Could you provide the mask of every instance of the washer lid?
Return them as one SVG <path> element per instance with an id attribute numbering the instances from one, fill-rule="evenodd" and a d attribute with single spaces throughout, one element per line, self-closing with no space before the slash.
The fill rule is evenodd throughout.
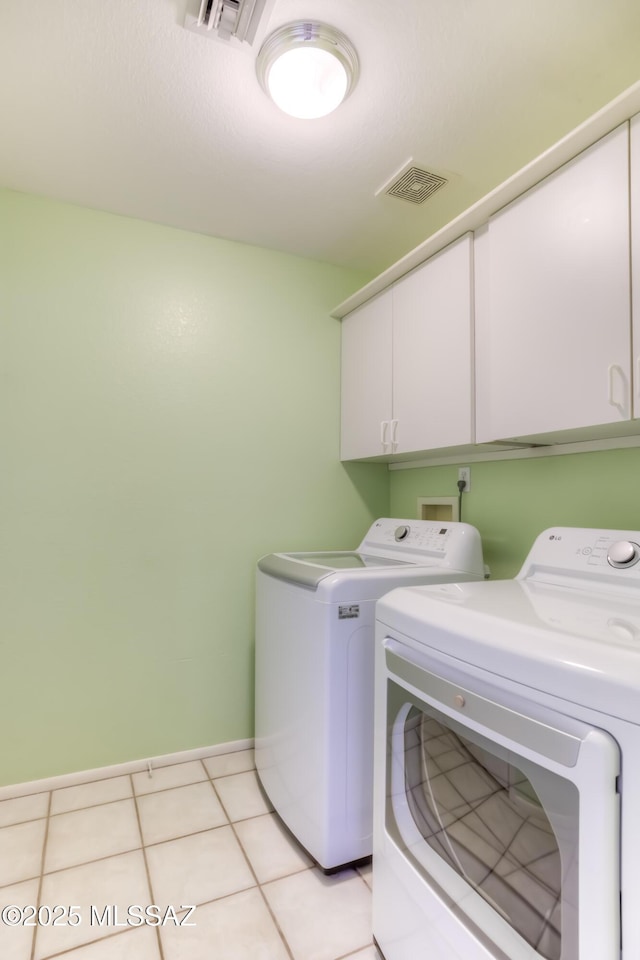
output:
<path id="1" fill-rule="evenodd" d="M 305 563 L 317 564 L 330 570 L 355 569 L 386 566 L 386 567 L 399 566 L 406 566 L 416 561 L 408 561 L 385 557 L 370 555 L 358 552 L 337 552 L 295 553 L 284 555 Z"/>
<path id="2" fill-rule="evenodd" d="M 412 583 L 427 582 L 438 571 L 442 580 L 483 579 L 484 568 L 480 535 L 476 528 L 465 523 L 392 518 L 379 518 L 372 525 L 355 551 L 323 551 L 269 554 L 258 561 L 259 570 L 274 577 L 316 589 L 333 575 L 347 591 L 354 582 L 360 592 L 367 577 L 373 582 L 368 597 L 376 598 L 395 586 L 410 579 L 411 572 L 422 568 L 422 575 L 413 576 Z M 336 601 L 335 591 L 329 591 L 324 599 Z M 399 576 L 396 583 L 393 579 L 393 571 Z"/>
<path id="3" fill-rule="evenodd" d="M 428 648 L 523 685 L 636 723 L 640 722 L 640 597 L 593 591 L 526 580 L 498 581 L 442 584 L 395 589 L 377 603 L 376 615 L 385 630 L 401 633 Z"/>
<path id="4" fill-rule="evenodd" d="M 277 578 L 311 587 L 316 589 L 322 580 L 339 570 L 360 571 L 383 567 L 411 567 L 411 563 L 394 559 L 371 556 L 357 552 L 330 552 L 275 554 L 268 555 L 258 560 L 258 567 L 261 571 Z"/>

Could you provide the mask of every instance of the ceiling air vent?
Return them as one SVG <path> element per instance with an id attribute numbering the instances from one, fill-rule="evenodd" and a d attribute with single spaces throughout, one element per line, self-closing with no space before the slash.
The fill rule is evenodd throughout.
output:
<path id="1" fill-rule="evenodd" d="M 190 30 L 212 38 L 230 41 L 253 43 L 261 22 L 266 23 L 273 7 L 274 0 L 201 0 L 197 15 L 187 12 L 185 19 L 185 27 Z"/>
<path id="2" fill-rule="evenodd" d="M 438 190 L 449 182 L 446 178 L 415 165 L 410 159 L 393 177 L 376 192 L 376 197 L 382 193 L 405 200 L 415 204 L 422 204 Z"/>

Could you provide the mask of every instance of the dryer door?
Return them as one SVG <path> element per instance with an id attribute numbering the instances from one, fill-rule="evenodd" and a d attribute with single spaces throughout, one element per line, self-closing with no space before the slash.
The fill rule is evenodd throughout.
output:
<path id="1" fill-rule="evenodd" d="M 406 859 L 417 869 L 432 893 L 446 903 L 455 922 L 464 926 L 496 957 L 523 960 L 619 960 L 619 797 L 616 790 L 620 753 L 616 742 L 605 732 L 487 686 L 462 670 L 446 667 L 397 639 L 385 640 L 387 715 L 388 719 L 386 831 Z"/>

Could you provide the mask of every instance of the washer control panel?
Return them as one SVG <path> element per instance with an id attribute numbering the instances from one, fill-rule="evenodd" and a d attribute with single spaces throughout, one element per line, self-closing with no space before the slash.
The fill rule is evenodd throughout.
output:
<path id="1" fill-rule="evenodd" d="M 400 563 L 458 571 L 462 574 L 472 574 L 474 578 L 482 579 L 487 574 L 483 561 L 481 540 L 478 530 L 472 525 L 462 522 L 400 518 L 380 518 L 373 523 L 357 550 L 359 554 L 382 560 L 387 559 L 393 563 Z"/>
<path id="2" fill-rule="evenodd" d="M 373 523 L 358 548 L 358 553 L 381 559 L 387 558 L 395 562 L 458 570 L 462 573 L 471 573 L 480 579 L 486 575 L 482 554 L 482 546 L 478 530 L 470 524 L 461 522 L 404 518 L 380 518 Z"/>
<path id="3" fill-rule="evenodd" d="M 464 524 L 437 521 L 383 518 L 376 521 L 369 531 L 360 549 L 366 544 L 368 548 L 376 546 L 381 547 L 392 546 L 403 549 L 440 554 L 444 554 L 456 528 L 463 528 Z"/>

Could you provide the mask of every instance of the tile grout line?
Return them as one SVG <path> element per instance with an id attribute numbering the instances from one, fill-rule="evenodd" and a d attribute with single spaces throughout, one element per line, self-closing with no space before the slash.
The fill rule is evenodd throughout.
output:
<path id="1" fill-rule="evenodd" d="M 374 949 L 376 957 L 380 957 L 380 960 L 384 960 L 378 949 L 372 939 L 371 943 L 357 949 L 347 954 L 342 954 L 334 960 L 350 960 L 350 958 L 356 957 L 362 952 L 370 947 Z"/>
<path id="2" fill-rule="evenodd" d="M 51 818 L 61 817 L 94 809 L 101 806 L 107 806 L 122 802 L 133 798 L 133 793 L 132 796 L 118 797 L 120 798 L 106 800 L 80 807 L 56 812 L 50 814 Z"/>
<path id="3" fill-rule="evenodd" d="M 116 853 L 60 868 L 49 872 L 41 874 L 38 901 L 45 876 L 53 876 L 66 871 L 88 866 L 141 850 L 143 851 L 142 834 L 132 782 L 129 784 L 133 795 L 114 801 L 109 801 L 104 804 L 94 804 L 89 807 L 64 812 L 73 813 L 93 809 L 98 806 L 105 806 L 111 803 L 122 802 L 122 799 L 126 800 L 133 799 L 137 818 L 140 841 L 140 846 Z M 79 944 L 71 947 L 65 947 L 60 951 L 47 955 L 40 960 L 55 960 L 55 957 L 62 956 L 90 947 L 96 944 L 126 934 L 129 930 L 119 930 Z M 46 836 L 48 840 L 48 828 L 51 818 L 63 815 L 49 813 L 47 820 L 47 829 Z M 53 802 L 53 790 L 50 797 L 49 810 Z M 160 949 L 160 960 L 164 960 L 161 948 Z M 31 960 L 36 960 L 32 952 Z M 33 951 L 35 951 L 35 935 Z M 43 854 L 43 868 L 44 866 L 44 852 Z"/>
<path id="4" fill-rule="evenodd" d="M 39 908 L 44 879 L 44 871 L 49 831 L 50 817 L 50 813 L 52 802 L 52 792 L 49 790 L 45 828 L 40 866 L 40 872 L 36 897 L 36 908 Z M 34 928 L 31 947 L 30 960 L 34 960 L 35 956 L 36 944 L 38 929 L 37 923 Z"/>
<path id="5" fill-rule="evenodd" d="M 271 919 L 288 955 L 291 960 L 295 960 L 294 956 L 287 939 L 275 915 L 272 910 L 245 849 L 226 808 L 219 793 L 216 788 L 213 778 L 209 777 L 212 788 L 228 820 L 232 830 L 233 834 L 252 875 L 256 882 L 256 886 Z M 205 771 L 208 773 L 205 766 Z"/>
<path id="6" fill-rule="evenodd" d="M 138 807 L 138 799 L 135 792 L 135 788 L 133 780 L 133 775 L 129 773 L 130 781 L 130 785 L 132 790 L 141 843 L 141 847 L 150 896 L 150 902 L 155 904 L 155 898 L 147 856 L 139 808 Z M 156 936 L 158 947 L 160 960 L 165 960 L 159 925 L 156 928 Z"/>
<path id="7" fill-rule="evenodd" d="M 89 949 L 100 943 L 126 935 L 130 931 L 126 930 L 120 930 L 115 932 L 107 934 L 97 939 L 78 944 L 75 946 L 63 948 L 62 950 L 52 954 L 48 954 L 40 960 L 56 960 L 54 959 L 61 956 L 65 957 L 79 951 Z"/>

